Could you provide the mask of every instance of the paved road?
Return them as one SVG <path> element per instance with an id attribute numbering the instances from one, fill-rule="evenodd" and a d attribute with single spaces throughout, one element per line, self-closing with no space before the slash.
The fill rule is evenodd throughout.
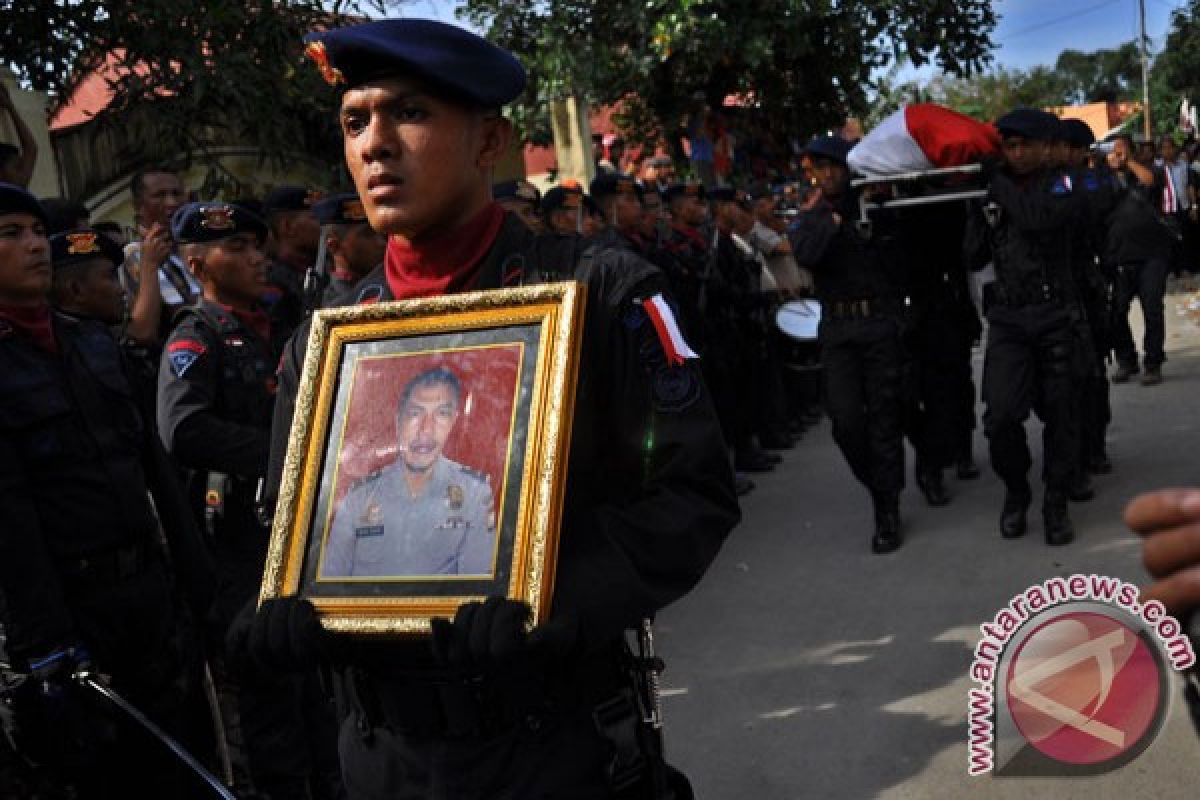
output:
<path id="1" fill-rule="evenodd" d="M 1200 796 L 1200 741 L 1193 733 L 1176 685 L 1164 731 L 1144 755 L 1116 773 L 1085 779 L 967 778 L 966 705 L 969 666 L 980 623 L 991 618 L 1014 594 L 1053 575 L 1098 572 L 1144 583 L 1138 544 L 1119 522 L 1122 506 L 1138 491 L 1171 484 L 1200 484 L 1200 331 L 1176 315 L 1176 296 L 1168 298 L 1168 353 L 1164 385 L 1147 389 L 1135 384 L 1114 387 L 1114 421 L 1108 442 L 1116 473 L 1099 479 L 1097 500 L 1071 507 L 1079 536 L 1070 547 L 1050 549 L 1041 542 L 1040 498 L 1036 496 L 1029 535 L 1018 541 L 1003 541 L 995 528 L 1003 489 L 987 468 L 985 444 L 979 436 L 975 447 L 985 476 L 976 482 L 950 482 L 955 501 L 946 509 L 929 509 L 913 487 L 901 499 L 907 542 L 895 555 L 875 556 L 869 553 L 870 503 L 833 446 L 827 422 L 811 433 L 744 503 L 744 518 L 701 586 L 660 618 L 659 642 L 670 666 L 665 676 L 669 755 L 688 772 L 703 800 L 731 798 L 963 798 L 1189 798 Z M 1029 423 L 1031 442 L 1040 441 L 1040 425 Z"/>

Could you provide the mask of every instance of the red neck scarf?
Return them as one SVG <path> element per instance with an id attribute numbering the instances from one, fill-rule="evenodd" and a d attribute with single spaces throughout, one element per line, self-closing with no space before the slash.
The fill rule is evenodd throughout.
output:
<path id="1" fill-rule="evenodd" d="M 504 218 L 503 208 L 493 202 L 464 225 L 449 233 L 412 242 L 393 237 L 389 237 L 385 259 L 385 271 L 388 284 L 396 300 L 435 296 L 460 291 L 470 286 L 476 276 L 477 269 L 497 238 Z"/>
<path id="2" fill-rule="evenodd" d="M 698 248 L 703 249 L 707 249 L 708 245 L 704 238 L 698 230 L 690 226 L 685 225 L 681 223 L 673 223 L 672 228 Z"/>
<path id="3" fill-rule="evenodd" d="M 51 353 L 58 353 L 58 347 L 54 335 L 49 304 L 43 304 L 35 307 L 0 305 L 0 319 L 29 338 L 40 348 Z"/>

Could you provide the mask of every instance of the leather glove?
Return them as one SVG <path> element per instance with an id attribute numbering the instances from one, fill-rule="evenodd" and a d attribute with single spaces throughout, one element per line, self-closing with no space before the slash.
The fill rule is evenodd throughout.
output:
<path id="1" fill-rule="evenodd" d="M 239 613 L 231 625 L 226 637 L 226 652 L 231 669 L 244 674 L 266 677 L 275 672 L 301 672 L 314 669 L 329 659 L 330 635 L 321 626 L 315 608 L 307 599 L 297 596 L 270 599 L 256 609 L 257 599 L 252 599 Z"/>
<path id="2" fill-rule="evenodd" d="M 446 667 L 469 674 L 495 675 L 545 667 L 568 656 L 578 640 L 578 623 L 572 615 L 560 614 L 531 631 L 525 631 L 532 613 L 525 603 L 500 597 L 489 597 L 486 601 L 466 603 L 459 608 L 453 620 L 433 619 L 431 646 L 435 660 Z"/>

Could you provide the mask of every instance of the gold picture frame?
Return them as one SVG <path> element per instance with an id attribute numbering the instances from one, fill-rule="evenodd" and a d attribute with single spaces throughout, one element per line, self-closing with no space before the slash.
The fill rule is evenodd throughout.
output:
<path id="1" fill-rule="evenodd" d="M 586 295 L 582 283 L 566 282 L 317 311 L 312 320 L 259 599 L 302 594 L 313 603 L 323 626 L 332 631 L 365 635 L 426 633 L 434 617 L 452 617 L 460 604 L 497 593 L 529 604 L 536 624 L 547 617 L 553 588 Z"/>

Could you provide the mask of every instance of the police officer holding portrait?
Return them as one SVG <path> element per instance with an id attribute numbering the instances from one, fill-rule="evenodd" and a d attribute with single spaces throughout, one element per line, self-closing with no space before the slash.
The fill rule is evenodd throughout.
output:
<path id="1" fill-rule="evenodd" d="M 739 516 L 723 441 L 695 360 L 661 338 L 645 306 L 670 314 L 663 275 L 643 260 L 598 250 L 580 261 L 574 276 L 586 284 L 587 308 L 554 598 L 549 620 L 527 632 L 528 607 L 500 597 L 464 604 L 452 620 L 435 620 L 433 639 L 371 643 L 329 638 L 313 621 L 312 605 L 291 597 L 265 604 L 238 640 L 255 662 L 301 667 L 326 653 L 350 690 L 340 749 L 346 786 L 352 798 L 677 797 L 660 756 L 643 736 L 624 663 L 623 632 L 687 592 L 701 577 Z M 382 20 L 310 35 L 309 51 L 342 94 L 340 112 L 346 161 L 374 228 L 390 235 L 385 265 L 375 275 L 390 300 L 517 285 L 538 273 L 536 238 L 521 221 L 492 202 L 491 173 L 510 145 L 512 127 L 498 110 L 524 90 L 525 71 L 512 55 L 458 27 L 424 19 Z M 272 449 L 272 497 L 285 450 L 307 338 L 302 327 L 284 354 Z"/>
<path id="2" fill-rule="evenodd" d="M 1026 531 L 1026 514 L 1033 497 L 1027 474 L 1032 463 L 1024 425 L 1032 409 L 1044 421 L 1043 516 L 1045 541 L 1051 545 L 1066 545 L 1075 535 L 1068 508 L 1068 492 L 1077 461 L 1075 373 L 1078 291 L 1074 275 L 1078 229 L 1087 225 L 1086 204 L 1065 172 L 1047 167 L 1050 143 L 1059 127 L 1057 117 L 1042 111 L 1021 108 L 1004 115 L 995 123 L 1002 140 L 1003 163 L 991 171 L 987 199 L 969 218 L 965 245 L 968 267 L 979 270 L 989 262 L 994 265 L 996 280 L 989 288 L 987 345 L 983 379 L 984 423 L 994 469 L 1005 483 L 1006 493 L 999 528 L 1005 538 L 1021 537 Z"/>
<path id="3" fill-rule="evenodd" d="M 496 546 L 494 496 L 487 477 L 444 456 L 444 447 L 459 418 L 462 389 L 458 377 L 449 368 L 437 367 L 423 371 L 408 381 L 400 395 L 397 412 L 398 457 L 395 462 L 370 475 L 349 491 L 337 508 L 319 572 L 326 577 L 466 575 L 491 575 Z"/>

